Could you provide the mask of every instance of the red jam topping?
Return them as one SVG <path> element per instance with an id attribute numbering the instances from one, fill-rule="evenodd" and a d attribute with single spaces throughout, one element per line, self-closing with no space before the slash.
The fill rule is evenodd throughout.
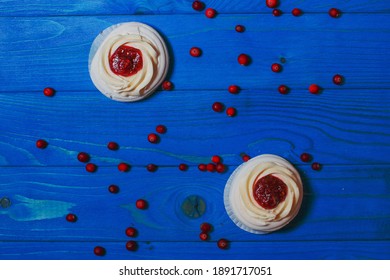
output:
<path id="1" fill-rule="evenodd" d="M 111 71 L 112 71 L 117 75 L 128 77 L 133 75 L 143 68 L 143 63 L 142 54 L 140 50 L 126 45 L 121 45 L 112 55 L 109 59 Z"/>
<path id="2" fill-rule="evenodd" d="M 258 204 L 262 207 L 266 209 L 273 209 L 277 207 L 279 203 L 284 201 L 287 195 L 287 186 L 283 181 L 276 177 L 270 174 L 259 179 L 254 183 L 253 190 L 253 194 L 254 198 Z"/>

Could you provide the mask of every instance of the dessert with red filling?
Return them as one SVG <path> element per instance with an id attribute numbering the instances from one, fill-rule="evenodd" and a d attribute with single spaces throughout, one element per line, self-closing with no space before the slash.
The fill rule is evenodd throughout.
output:
<path id="1" fill-rule="evenodd" d="M 259 234 L 268 233 L 280 229 L 289 223 L 297 214 L 300 208 L 302 202 L 303 190 L 302 183 L 299 175 L 295 168 L 287 161 L 279 156 L 266 154 L 258 156 L 251 159 L 239 166 L 230 177 L 226 185 L 224 193 L 224 199 L 225 207 L 231 219 L 241 228 L 249 232 Z"/>
<path id="2" fill-rule="evenodd" d="M 91 78 L 97 89 L 110 98 L 114 100 L 127 102 L 140 100 L 152 94 L 163 81 L 167 73 L 169 61 L 167 48 L 162 38 L 156 30 L 149 26 L 138 22 L 128 22 L 115 25 L 106 29 L 96 38 L 91 47 L 89 59 L 89 70 Z"/>

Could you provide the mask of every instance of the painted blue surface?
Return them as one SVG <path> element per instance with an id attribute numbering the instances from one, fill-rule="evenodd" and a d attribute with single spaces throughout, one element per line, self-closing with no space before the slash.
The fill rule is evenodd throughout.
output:
<path id="1" fill-rule="evenodd" d="M 281 1 L 280 9 L 285 12 L 280 18 L 273 17 L 262 1 L 203 1 L 220 13 L 211 20 L 191 8 L 192 1 L 118 1 L 0 1 L 0 197 L 10 198 L 11 206 L 0 209 L 0 259 L 96 259 L 92 249 L 99 244 L 107 249 L 106 259 L 390 259 L 390 71 L 390 1 Z M 110 25 L 127 21 L 140 21 L 151 25 L 160 31 L 169 46 L 172 66 L 168 77 L 175 84 L 174 91 L 159 91 L 144 101 L 128 104 L 111 101 L 97 91 L 90 80 L 87 65 L 90 45 L 97 34 Z M 304 201 L 299 216 L 283 230 L 264 236 L 253 235 L 237 228 L 224 211 L 223 190 L 228 177 L 241 162 L 242 152 L 252 156 L 271 152 L 284 157 L 297 167 L 304 182 Z M 199 197 L 205 202 L 205 213 L 199 218 L 188 217 L 183 211 L 183 204 L 189 196 Z M 197 167 L 199 163 L 207 163 L 214 154 L 221 155 L 227 167 L 226 173 L 201 173 Z M 123 233 L 129 225 L 138 228 L 139 250 L 129 253 L 124 245 L 130 238 Z M 210 107 L 216 100 L 237 108 L 239 114 L 232 118 L 213 112 Z M 76 157 L 79 151 L 87 151 L 98 168 L 96 173 L 87 173 Z M 158 144 L 150 144 L 146 139 L 159 123 L 169 128 Z M 302 163 L 299 158 L 301 152 L 309 152 L 322 166 L 321 171 L 313 171 L 308 163 Z M 213 225 L 210 241 L 204 242 L 199 239 L 199 226 L 205 220 Z M 251 56 L 252 64 L 246 67 L 239 66 L 235 59 L 243 51 Z M 282 58 L 286 59 L 281 73 L 272 73 L 270 66 Z M 327 11 L 334 6 L 342 10 L 344 15 L 337 19 L 330 18 Z M 231 241 L 229 250 L 217 249 L 216 242 L 221 237 Z M 189 49 L 194 46 L 202 47 L 203 55 L 197 59 L 189 56 Z M 331 81 L 337 72 L 345 76 L 345 84 L 336 87 Z M 141 211 L 134 206 L 139 197 L 147 200 L 150 208 Z M 324 89 L 320 95 L 310 94 L 307 89 L 314 82 Z M 41 92 L 48 85 L 58 90 L 53 98 L 45 97 Z M 126 173 L 119 172 L 116 165 L 121 162 L 128 162 L 132 169 Z M 35 140 L 45 138 L 49 144 L 45 150 L 35 148 Z M 238 84 L 242 89 L 238 95 L 229 94 L 227 87 L 231 84 Z M 306 12 L 300 17 L 293 17 L 288 11 L 297 6 Z M 105 147 L 109 141 L 117 141 L 121 148 L 113 152 Z M 287 84 L 291 90 L 287 95 L 278 94 L 277 86 Z M 71 212 L 77 214 L 78 222 L 68 223 L 64 217 Z M 112 194 L 106 190 L 110 184 L 119 185 L 120 193 Z M 149 162 L 160 166 L 155 173 L 148 172 L 145 167 Z M 245 24 L 245 33 L 234 32 L 235 24 Z M 177 169 L 180 163 L 188 163 L 189 169 L 184 172 Z"/>

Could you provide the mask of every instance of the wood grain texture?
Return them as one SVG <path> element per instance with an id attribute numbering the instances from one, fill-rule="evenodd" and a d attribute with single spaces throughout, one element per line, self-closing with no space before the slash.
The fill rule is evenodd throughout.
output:
<path id="1" fill-rule="evenodd" d="M 375 88 L 379 84 L 381 88 L 390 88 L 390 74 L 385 68 L 390 62 L 389 51 L 390 29 L 389 16 L 380 14 L 371 15 L 350 14 L 336 20 L 330 20 L 328 15 L 314 14 L 300 17 L 286 16 L 277 19 L 271 15 L 242 15 L 238 16 L 222 15 L 212 21 L 198 15 L 185 15 L 175 16 L 174 22 L 169 15 L 155 16 L 62 17 L 17 18 L 0 18 L 2 29 L 0 45 L 0 57 L 2 64 L 0 71 L 0 78 L 8 82 L 1 85 L 0 91 L 40 91 L 47 86 L 51 86 L 60 91 L 88 91 L 95 90 L 88 73 L 88 55 L 91 44 L 100 31 L 114 24 L 129 21 L 141 21 L 156 27 L 165 38 L 170 50 L 171 64 L 169 77 L 177 90 L 225 89 L 231 84 L 237 84 L 244 89 L 276 89 L 281 83 L 289 86 L 292 90 L 307 89 L 310 84 L 315 83 L 326 89 L 337 87 L 332 83 L 333 74 L 339 73 L 345 76 L 346 82 L 343 88 Z M 246 67 L 237 64 L 237 56 L 241 53 L 248 53 L 252 59 L 252 64 Z M 282 57 L 286 59 L 283 72 L 276 74 L 270 70 L 271 64 L 279 61 Z M 204 54 L 198 58 L 191 57 L 188 52 L 193 45 L 202 48 Z M 247 31 L 241 34 L 234 31 L 234 27 L 238 22 L 247 26 Z"/>
<path id="2" fill-rule="evenodd" d="M 121 0 L 107 1 L 103 0 L 87 1 L 79 1 L 69 0 L 57 1 L 43 0 L 39 1 L 19 0 L 9 0 L 5 1 L 0 1 L 0 16 L 17 16 L 76 15 L 101 15 L 108 14 L 112 15 L 135 14 L 174 14 L 199 13 L 192 9 L 192 0 L 182 0 L 178 1 L 164 0 Z M 368 0 L 354 1 L 342 0 L 344 1 L 331 0 L 326 2 L 319 0 L 281 0 L 279 8 L 286 13 L 290 13 L 291 10 L 296 7 L 300 8 L 306 13 L 326 13 L 331 7 L 336 7 L 345 13 L 356 12 L 390 12 L 390 6 L 389 1 Z M 267 8 L 265 4 L 265 0 L 224 1 L 214 0 L 204 0 L 206 7 L 212 7 L 222 14 L 231 13 L 270 13 L 271 9 Z"/>

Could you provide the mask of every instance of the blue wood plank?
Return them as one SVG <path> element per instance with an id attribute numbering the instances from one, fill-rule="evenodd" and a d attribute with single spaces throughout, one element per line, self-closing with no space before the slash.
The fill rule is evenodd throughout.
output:
<path id="1" fill-rule="evenodd" d="M 60 91 L 74 91 L 95 90 L 88 73 L 87 63 L 90 46 L 96 35 L 102 30 L 113 24 L 128 21 L 141 21 L 156 27 L 164 36 L 170 48 L 172 64 L 170 78 L 178 90 L 225 89 L 231 84 L 237 84 L 245 89 L 276 89 L 281 84 L 286 84 L 293 91 L 299 89 L 307 89 L 310 84 L 315 83 L 326 89 L 334 87 L 332 80 L 334 74 L 339 73 L 345 76 L 346 82 L 343 88 L 390 88 L 390 76 L 387 66 L 390 62 L 388 54 L 390 23 L 388 14 L 349 14 L 335 20 L 326 15 L 312 14 L 302 17 L 286 16 L 278 19 L 270 15 L 247 15 L 237 16 L 223 15 L 212 21 L 198 15 L 162 16 L 69 17 L 29 18 L 0 18 L 2 29 L 0 45 L 0 66 L 1 91 L 40 91 L 47 86 L 51 86 Z M 237 63 L 237 56 L 241 53 L 248 53 L 252 58 L 253 63 L 245 68 Z M 287 59 L 282 73 L 274 73 L 270 70 L 271 64 L 279 61 L 282 57 Z M 193 45 L 202 48 L 204 54 L 198 58 L 191 57 L 188 52 Z M 238 22 L 247 26 L 247 31 L 241 34 L 234 31 L 234 27 Z"/>
<path id="2" fill-rule="evenodd" d="M 389 260 L 390 242 L 386 241 L 337 242 L 330 241 L 320 242 L 295 242 L 291 243 L 281 242 L 231 242 L 228 250 L 217 249 L 216 242 L 188 242 L 184 243 L 176 242 L 138 242 L 139 248 L 137 252 L 128 252 L 125 247 L 126 241 L 120 242 L 6 242 L 1 242 L 0 259 L 21 260 L 34 260 L 38 259 L 51 260 L 154 260 L 208 260 L 212 259 L 219 260 L 312 260 Z M 106 256 L 98 257 L 93 254 L 94 246 L 103 246 L 106 250 Z"/>
<path id="3" fill-rule="evenodd" d="M 246 153 L 252 156 L 264 153 L 275 153 L 285 157 L 294 163 L 300 163 L 299 157 L 302 152 L 312 153 L 314 160 L 325 164 L 366 164 L 389 163 L 390 148 L 389 105 L 389 90 L 356 90 L 330 89 L 317 96 L 304 91 L 296 91 L 284 96 L 273 90 L 243 90 L 236 96 L 225 91 L 183 91 L 161 92 L 142 102 L 127 104 L 111 101 L 98 92 L 57 92 L 56 97 L 48 98 L 41 93 L 21 92 L 16 94 L 6 93 L 0 95 L 0 117 L 8 121 L 0 123 L 1 132 L 0 139 L 0 166 L 52 165 L 78 166 L 77 154 L 82 151 L 90 154 L 92 161 L 99 165 L 114 165 L 123 160 L 136 165 L 146 165 L 150 163 L 161 165 L 177 165 L 183 162 L 195 166 L 200 163 L 209 162 L 212 155 L 217 154 L 222 156 L 226 164 L 238 165 L 242 160 L 240 154 Z M 210 106 L 216 101 L 222 102 L 227 106 L 237 107 L 238 115 L 232 118 L 223 113 L 215 113 Z M 168 130 L 166 134 L 162 135 L 160 143 L 152 144 L 147 141 L 147 135 L 155 130 L 157 124 L 164 124 Z M 42 138 L 49 142 L 49 146 L 43 150 L 35 148 L 35 141 Z M 106 146 L 109 141 L 116 141 L 120 146 L 119 151 L 110 151 Z"/>
<path id="4" fill-rule="evenodd" d="M 235 167 L 231 166 L 226 174 L 202 173 L 194 167 L 183 173 L 174 167 L 164 167 L 151 174 L 143 167 L 133 167 L 129 173 L 120 173 L 115 166 L 99 168 L 95 174 L 87 173 L 82 165 L 74 168 L 66 167 L 0 168 L 1 190 L 0 197 L 7 197 L 11 202 L 11 207 L 0 210 L 1 228 L 1 240 L 8 241 L 44 240 L 49 241 L 115 241 L 126 240 L 125 229 L 131 225 L 139 230 L 138 241 L 167 241 L 190 242 L 199 240 L 200 224 L 205 221 L 214 225 L 210 240 L 217 240 L 221 235 L 233 241 L 311 241 L 336 240 L 340 241 L 355 240 L 381 240 L 390 238 L 389 175 L 390 166 L 328 166 L 321 171 L 314 171 L 307 165 L 296 166 L 301 172 L 304 183 L 304 202 L 299 216 L 285 229 L 268 235 L 260 236 L 245 232 L 234 225 L 226 213 L 223 203 L 223 192 L 226 181 Z M 204 202 L 205 208 L 200 217 L 193 217 L 190 212 L 182 211 L 189 196 L 197 196 Z M 140 210 L 135 207 L 135 201 L 140 198 L 147 199 L 149 206 L 147 210 Z M 64 217 L 69 213 L 77 214 L 78 220 L 74 223 L 68 223 Z M 110 194 L 107 187 L 114 183 L 121 189 L 118 194 Z"/>
<path id="5" fill-rule="evenodd" d="M 38 1 L 34 0 L 10 0 L 6 1 L 0 1 L 0 16 L 27 16 L 64 15 L 96 15 L 109 14 L 113 15 L 130 14 L 171 14 L 198 13 L 192 9 L 192 0 L 183 0 L 179 1 L 165 0 L 139 0 L 133 1 L 123 0 L 107 1 L 103 0 L 87 1 L 78 1 L 68 0 L 58 1 L 42 0 Z M 278 8 L 286 13 L 290 13 L 293 8 L 297 7 L 301 9 L 306 13 L 311 13 L 316 12 L 327 13 L 330 8 L 334 7 L 338 8 L 345 13 L 354 12 L 390 12 L 390 6 L 388 1 L 363 0 L 357 1 L 343 1 L 331 0 L 326 2 L 319 0 L 281 0 Z M 265 4 L 265 0 L 247 0 L 241 1 L 237 0 L 231 1 L 205 0 L 204 2 L 206 7 L 212 7 L 222 14 L 231 13 L 270 13 L 271 9 L 267 8 Z"/>

